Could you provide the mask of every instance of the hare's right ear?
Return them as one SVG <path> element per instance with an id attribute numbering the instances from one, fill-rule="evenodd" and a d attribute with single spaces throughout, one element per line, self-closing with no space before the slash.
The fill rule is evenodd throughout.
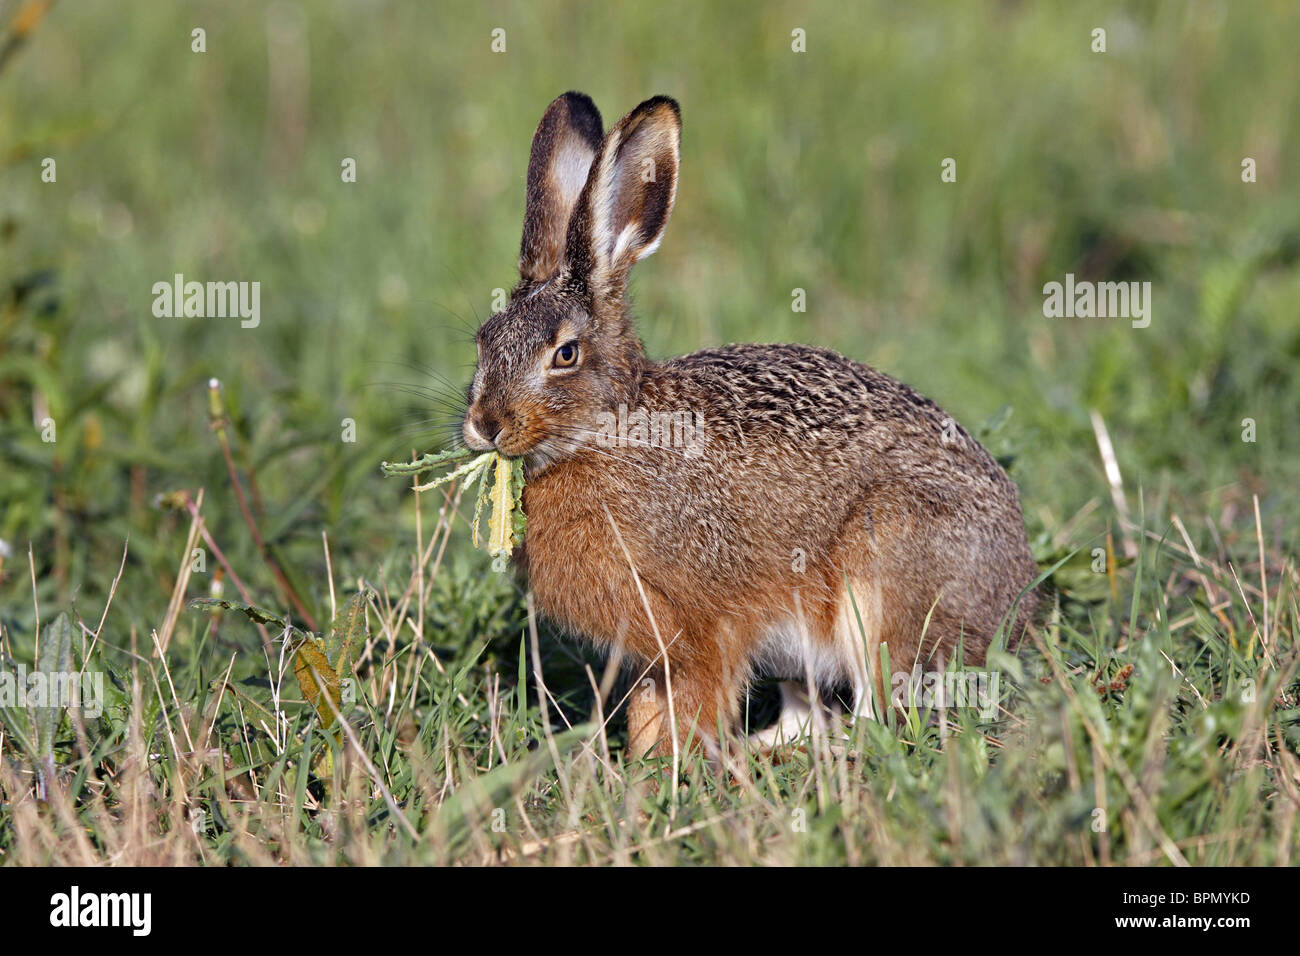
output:
<path id="1" fill-rule="evenodd" d="M 629 270 L 636 261 L 649 255 L 659 246 L 675 201 L 680 155 L 680 114 L 677 102 L 667 96 L 657 96 L 640 104 L 619 122 L 606 137 L 570 223 L 566 254 L 567 267 L 599 296 L 620 297 L 625 289 Z"/>
<path id="2" fill-rule="evenodd" d="M 570 218 L 587 178 L 591 164 L 601 148 L 603 136 L 601 116 L 590 98 L 578 92 L 568 92 L 553 101 L 547 109 L 533 137 L 527 177 L 527 194 L 519 268 L 523 280 L 542 282 L 554 275 L 562 264 Z"/>

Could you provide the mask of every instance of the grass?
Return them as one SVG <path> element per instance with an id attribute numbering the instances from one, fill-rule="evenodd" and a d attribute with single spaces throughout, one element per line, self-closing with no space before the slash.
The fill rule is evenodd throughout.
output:
<path id="1" fill-rule="evenodd" d="M 500 3 L 448 11 L 385 3 L 314 6 L 197 3 L 185 6 L 56 4 L 0 67 L 0 648 L 5 669 L 32 668 L 68 611 L 74 666 L 105 675 L 103 714 L 62 713 L 45 746 L 22 708 L 0 708 L 0 860 L 7 863 L 1290 864 L 1300 849 L 1300 687 L 1296 671 L 1300 325 L 1296 11 L 1289 6 L 972 4 L 926 8 L 820 3 L 618 9 Z M 531 616 L 526 592 L 468 544 L 474 488 L 416 494 L 377 465 L 441 446 L 474 355 L 467 335 L 512 278 L 528 139 L 545 103 L 568 87 L 591 92 L 609 121 L 654 92 L 683 102 L 683 178 L 668 238 L 632 279 L 643 335 L 656 356 L 729 341 L 796 340 L 831 346 L 904 379 L 941 403 L 1010 464 L 1054 604 L 1040 641 L 998 658 L 999 713 L 931 708 L 858 725 L 848 747 L 819 737 L 777 762 L 740 752 L 722 773 L 689 759 L 679 787 L 655 787 L 663 768 L 623 758 L 620 702 L 635 684 Z M 360 592 L 368 614 L 337 724 L 303 695 L 279 626 L 184 606 L 203 595 L 242 600 L 319 632 Z M 1041 286 L 1070 272 L 1096 280 L 1152 281 L 1153 324 L 1043 318 Z M 154 318 L 150 288 L 180 272 L 190 279 L 261 281 L 263 322 Z M 1109 435 L 1120 481 L 1108 479 L 1097 430 Z M 13 4 L 0 4 L 0 49 L 14 24 Z M 1108 27 L 1108 53 L 1087 49 L 1095 25 Z M 793 27 L 807 29 L 808 53 L 788 52 Z M 939 182 L 942 158 L 957 158 L 958 183 Z M 507 29 L 507 53 L 490 53 L 490 30 Z M 358 182 L 340 182 L 342 158 L 357 158 Z M 194 26 L 207 28 L 207 53 L 190 52 Z M 1257 159 L 1258 182 L 1241 182 L 1242 157 Z M 45 156 L 57 159 L 57 183 L 40 181 Z"/>

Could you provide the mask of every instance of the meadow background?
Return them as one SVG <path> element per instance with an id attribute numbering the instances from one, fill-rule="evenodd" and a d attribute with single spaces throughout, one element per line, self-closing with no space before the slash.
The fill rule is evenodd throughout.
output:
<path id="1" fill-rule="evenodd" d="M 4 667 L 33 666 L 38 638 L 67 610 L 75 665 L 108 673 L 110 707 L 94 721 L 61 714 L 47 733 L 21 708 L 0 709 L 0 862 L 1290 863 L 1298 856 L 1300 711 L 1295 674 L 1300 382 L 1299 9 L 1289 2 L 854 4 L 244 2 L 31 4 L 0 1 L 0 625 Z M 911 383 L 984 438 L 1020 486 L 1031 540 L 1059 607 L 1039 646 L 1001 661 L 1009 691 L 1000 720 L 924 712 L 859 730 L 851 754 L 823 740 L 775 765 L 751 754 L 724 776 L 702 769 L 677 788 L 646 787 L 659 771 L 621 758 L 618 681 L 596 708 L 602 661 L 530 624 L 525 592 L 468 545 L 467 507 L 380 476 L 378 462 L 438 447 L 473 362 L 472 330 L 515 276 L 528 142 L 546 103 L 568 88 L 591 94 L 609 124 L 650 94 L 669 93 L 683 106 L 683 163 L 675 213 L 660 251 L 636 268 L 631 288 L 647 349 L 657 357 L 733 341 L 801 341 L 835 348 Z M 242 595 L 319 632 L 359 589 L 370 608 L 347 668 L 357 687 L 341 739 L 304 700 L 275 626 L 182 608 L 186 598 Z M 1153 283 L 1153 321 L 1043 318 L 1042 285 L 1065 276 Z M 173 277 L 261 282 L 261 322 L 154 317 L 152 285 Z M 1095 436 L 1094 411 L 1112 439 L 1129 520 L 1119 514 Z M 220 380 L 224 430 L 211 428 L 209 379 Z M 191 544 L 207 549 L 206 570 L 184 575 Z M 231 465 L 265 548 L 259 548 L 239 505 Z M 200 492 L 210 552 L 187 509 Z M 957 159 L 957 183 L 939 181 L 943 158 Z M 357 160 L 357 182 L 340 181 L 343 158 Z M 57 160 L 57 182 L 41 182 L 43 158 Z M 1090 51 L 1095 27 L 1107 29 L 1107 52 Z M 1256 160 L 1257 182 L 1242 183 L 1242 158 Z M 206 29 L 206 53 L 191 52 L 193 28 Z M 792 29 L 806 30 L 806 53 L 791 52 Z"/>

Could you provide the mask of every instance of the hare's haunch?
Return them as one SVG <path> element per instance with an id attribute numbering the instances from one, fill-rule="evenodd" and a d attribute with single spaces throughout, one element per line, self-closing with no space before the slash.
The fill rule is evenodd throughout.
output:
<path id="1" fill-rule="evenodd" d="M 629 697 L 629 742 L 634 752 L 670 752 L 674 738 L 717 744 L 718 734 L 736 726 L 747 680 L 760 675 L 855 689 L 855 713 L 870 714 L 872 694 L 886 691 L 879 647 L 886 644 L 892 671 L 933 670 L 954 659 L 977 665 L 1000 627 L 1015 638 L 1033 613 L 1035 564 L 1029 552 L 1016 487 L 984 448 L 932 402 L 885 374 L 825 349 L 796 345 L 733 345 L 657 362 L 647 357 L 624 302 L 628 273 L 662 238 L 676 196 L 680 134 L 679 106 L 666 96 L 648 99 L 604 135 L 600 115 L 587 96 L 567 92 L 548 107 L 532 142 L 518 283 L 507 307 L 482 324 L 463 435 L 470 448 L 523 458 L 527 480 L 523 499 L 528 531 L 518 559 L 544 616 L 623 657 L 647 676 Z"/>

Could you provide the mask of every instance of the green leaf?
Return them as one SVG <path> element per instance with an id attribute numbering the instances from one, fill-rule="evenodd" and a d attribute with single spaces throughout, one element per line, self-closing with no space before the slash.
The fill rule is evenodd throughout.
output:
<path id="1" fill-rule="evenodd" d="M 338 708 L 341 703 L 340 684 L 338 676 L 329 663 L 323 643 L 313 635 L 305 635 L 294 650 L 294 673 L 305 698 L 316 710 L 323 728 L 328 729 L 335 723 L 334 709 L 330 707 L 329 700 Z"/>
<path id="2" fill-rule="evenodd" d="M 365 606 L 368 590 L 363 590 L 352 596 L 334 621 L 328 636 L 323 640 L 306 633 L 294 648 L 294 672 L 305 700 L 314 707 L 325 730 L 334 726 L 336 708 L 341 714 L 343 681 L 352 675 L 355 649 L 365 644 L 368 634 L 365 624 Z"/>
<path id="3" fill-rule="evenodd" d="M 45 701 L 43 705 L 28 703 L 31 723 L 36 738 L 34 742 L 38 761 L 38 777 L 40 790 L 43 800 L 54 769 L 54 739 L 65 709 L 59 690 L 76 677 L 72 667 L 72 626 L 67 612 L 61 612 L 52 624 L 41 630 L 36 654 L 35 671 L 44 679 Z"/>
<path id="4" fill-rule="evenodd" d="M 523 509 L 522 498 L 525 482 L 523 470 L 523 460 L 519 458 L 514 458 L 511 465 L 510 487 L 513 501 L 512 514 L 512 526 L 513 544 L 517 547 L 521 545 L 523 541 L 526 527 L 526 517 Z"/>
<path id="5" fill-rule="evenodd" d="M 341 681 L 352 674 L 355 649 L 364 644 L 367 639 L 365 604 L 369 589 L 357 593 L 349 600 L 340 616 L 336 618 L 325 641 L 325 652 L 336 676 Z"/>
<path id="6" fill-rule="evenodd" d="M 488 502 L 490 497 L 490 491 L 487 481 L 489 469 L 485 467 L 481 470 L 479 480 L 479 488 L 475 506 L 472 527 L 472 542 L 474 547 L 478 548 L 480 517 L 481 513 Z"/>

